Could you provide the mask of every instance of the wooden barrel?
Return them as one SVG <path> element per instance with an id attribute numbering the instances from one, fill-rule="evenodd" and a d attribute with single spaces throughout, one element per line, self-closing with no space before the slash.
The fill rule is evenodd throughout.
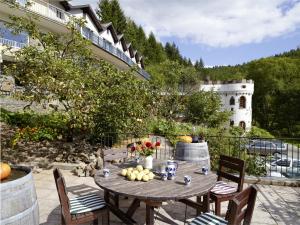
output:
<path id="1" fill-rule="evenodd" d="M 210 168 L 210 157 L 209 155 L 207 142 L 197 143 L 189 143 L 177 142 L 176 146 L 175 155 L 175 159 L 178 160 L 187 161 L 192 162 L 198 164 L 200 168 L 204 166 L 208 167 L 209 170 Z"/>
<path id="2" fill-rule="evenodd" d="M 34 184 L 33 177 L 31 169 L 24 167 L 13 167 L 16 169 L 25 171 L 27 174 L 24 176 L 15 180 L 10 181 L 6 182 L 0 184 L 1 206 L 0 224 L 3 225 L 39 225 L 39 212 L 36 191 Z"/>

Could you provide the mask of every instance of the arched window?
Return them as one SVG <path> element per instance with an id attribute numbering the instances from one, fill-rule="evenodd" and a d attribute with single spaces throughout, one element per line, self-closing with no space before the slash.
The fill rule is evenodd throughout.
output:
<path id="1" fill-rule="evenodd" d="M 232 96 L 230 99 L 230 105 L 235 105 L 235 98 Z"/>
<path id="2" fill-rule="evenodd" d="M 246 128 L 246 123 L 244 121 L 240 121 L 239 125 L 244 131 Z"/>
<path id="3" fill-rule="evenodd" d="M 246 100 L 245 96 L 241 96 L 239 100 L 239 108 L 246 108 Z"/>

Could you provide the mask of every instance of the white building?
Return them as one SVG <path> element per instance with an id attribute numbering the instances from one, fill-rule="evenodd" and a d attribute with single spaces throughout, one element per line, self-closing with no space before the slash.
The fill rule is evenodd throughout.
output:
<path id="1" fill-rule="evenodd" d="M 207 91 L 212 91 L 216 92 L 220 95 L 222 103 L 222 110 L 232 111 L 233 113 L 231 117 L 229 122 L 230 126 L 239 126 L 248 131 L 251 129 L 252 119 L 252 96 L 254 92 L 254 82 L 251 80 L 240 80 L 238 81 L 227 81 L 223 82 L 219 81 L 214 82 L 210 81 L 202 84 L 201 83 L 200 90 Z"/>
<path id="2" fill-rule="evenodd" d="M 39 20 L 36 22 L 41 30 L 45 32 L 53 32 L 62 34 L 68 32 L 66 26 L 71 17 L 84 18 L 87 22 L 85 26 L 80 29 L 82 36 L 90 40 L 92 44 L 91 48 L 96 58 L 97 57 L 111 63 L 121 70 L 126 70 L 133 66 L 137 65 L 137 77 L 144 79 L 149 79 L 150 75 L 144 70 L 144 62 L 143 58 L 132 46 L 129 42 L 131 40 L 125 40 L 122 34 L 118 34 L 111 23 L 100 23 L 95 13 L 89 5 L 79 5 L 75 6 L 71 4 L 71 1 L 51 0 L 15 0 L 20 4 L 20 8 L 12 8 L 9 2 L 0 1 L 0 57 L 2 61 L 0 65 L 13 60 L 13 55 L 9 55 L 6 50 L 3 54 L 1 51 L 8 46 L 13 48 L 15 51 L 29 44 L 30 45 L 37 44 L 32 40 L 30 40 L 27 34 L 13 35 L 8 28 L 5 27 L 5 22 L 9 22 L 9 15 L 23 16 L 27 13 L 37 16 Z M 31 2 L 30 6 L 25 7 L 26 2 Z"/>

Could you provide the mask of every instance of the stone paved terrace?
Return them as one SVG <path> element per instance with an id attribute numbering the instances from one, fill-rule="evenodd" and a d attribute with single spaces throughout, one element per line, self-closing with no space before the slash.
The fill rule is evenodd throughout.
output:
<path id="1" fill-rule="evenodd" d="M 287 224 L 292 225 L 300 225 L 300 188 L 287 187 L 281 186 L 258 185 L 259 192 L 253 217 L 252 224 L 259 225 Z M 40 214 L 40 225 L 60 225 L 60 213 L 59 202 L 54 180 L 52 174 L 52 170 L 45 170 L 38 174 L 34 174 L 35 185 L 36 185 Z M 185 210 L 185 205 L 177 202 L 167 202 L 160 208 L 156 210 L 156 219 L 155 224 L 184 224 Z M 94 179 L 90 177 L 77 177 L 72 175 L 70 171 L 64 170 L 62 172 L 66 180 L 67 187 L 70 196 L 83 194 L 89 192 L 95 192 L 102 196 L 102 192 L 94 182 Z M 135 214 L 134 219 L 140 224 L 145 224 L 145 208 L 142 203 L 141 206 Z M 188 207 L 187 210 L 187 220 L 190 221 L 195 215 L 195 211 Z M 124 224 L 111 214 L 110 219 L 112 225 L 117 225 Z M 130 199 L 126 200 L 121 198 L 120 207 L 126 209 L 130 203 Z M 225 212 L 226 208 L 225 203 L 222 211 Z"/>

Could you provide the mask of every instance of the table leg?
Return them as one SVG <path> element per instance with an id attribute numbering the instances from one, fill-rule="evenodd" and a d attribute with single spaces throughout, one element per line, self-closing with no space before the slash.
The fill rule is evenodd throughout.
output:
<path id="1" fill-rule="evenodd" d="M 154 208 L 156 207 L 160 207 L 162 204 L 162 202 L 157 202 L 149 201 L 144 202 L 146 203 L 146 225 L 154 225 Z"/>
<path id="2" fill-rule="evenodd" d="M 109 204 L 110 202 L 110 195 L 109 191 L 105 190 L 104 191 L 104 198 L 105 202 Z"/>
<path id="3" fill-rule="evenodd" d="M 154 206 L 149 206 L 151 205 L 146 204 L 146 225 L 154 225 Z"/>
<path id="4" fill-rule="evenodd" d="M 132 217 L 135 212 L 140 205 L 140 200 L 136 199 L 134 199 L 126 213 L 129 217 Z"/>
<path id="5" fill-rule="evenodd" d="M 209 191 L 207 194 L 203 195 L 203 200 L 201 200 L 201 196 L 197 196 L 197 203 L 201 203 L 202 205 L 202 209 L 203 207 L 202 212 L 211 212 L 210 211 L 210 196 Z M 198 207 L 197 211 L 197 215 L 199 215 L 201 212 L 201 211 Z"/>

